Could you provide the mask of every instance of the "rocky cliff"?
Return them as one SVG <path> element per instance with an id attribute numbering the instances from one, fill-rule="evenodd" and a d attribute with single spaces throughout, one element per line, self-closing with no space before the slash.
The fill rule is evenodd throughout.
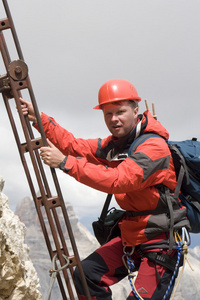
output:
<path id="1" fill-rule="evenodd" d="M 39 283 L 35 269 L 40 279 L 40 289 L 44 299 L 47 294 L 50 280 L 49 271 L 52 267 L 51 263 L 33 202 L 30 198 L 26 197 L 19 202 L 16 208 L 15 215 L 9 210 L 7 197 L 0 192 L 0 218 L 1 222 L 0 229 L 1 243 L 0 250 L 4 246 L 4 251 L 1 250 L 0 262 L 11 261 L 7 259 L 8 254 L 5 249 L 10 247 L 15 250 L 17 258 L 12 260 L 12 264 L 10 268 L 15 275 L 15 269 L 19 269 L 18 265 L 21 265 L 21 277 L 18 275 L 9 276 L 9 274 L 4 275 L 3 268 L 0 267 L 0 296 L 0 300 L 9 299 L 9 300 L 34 299 L 42 299 L 39 290 Z M 195 271 L 192 271 L 187 263 L 179 286 L 175 295 L 174 300 L 195 300 L 199 299 L 200 291 L 200 246 L 193 249 L 189 249 L 188 257 Z M 96 249 L 99 245 L 94 237 L 78 220 L 70 203 L 65 203 L 79 251 L 80 257 L 83 258 Z M 118 300 L 122 300 L 126 298 L 131 289 L 128 280 L 126 279 L 119 284 L 113 286 L 113 299 Z M 55 281 L 51 297 L 51 299 L 62 300 L 57 283 Z M 23 291 L 16 297 L 11 297 L 9 293 L 10 290 Z M 1 182 L 0 191 L 3 187 L 2 179 Z M 7 296 L 1 295 L 7 291 Z M 4 242 L 5 235 L 7 238 L 7 242 Z M 26 230 L 25 240 L 24 242 L 25 226 Z M 30 254 L 28 251 L 28 246 L 30 249 Z M 32 261 L 30 263 L 29 254 Z M 9 254 L 11 258 L 13 254 Z M 6 288 L 9 284 L 10 288 Z M 20 289 L 21 285 L 24 288 Z M 7 244 L 12 245 L 8 247 Z M 24 299 L 22 296 L 24 292 Z M 15 248 L 18 248 L 17 252 Z M 7 223 L 3 226 L 6 221 Z"/>
<path id="2" fill-rule="evenodd" d="M 28 246 L 24 243 L 25 231 L 26 231 L 25 226 L 13 212 L 9 208 L 8 203 L 8 199 L 2 192 L 4 184 L 2 177 L 0 175 L 0 300 L 28 300 L 26 299 L 35 300 L 39 300 L 43 298 L 40 291 L 39 279 L 35 269 L 30 259 L 29 254 L 29 250 Z"/>

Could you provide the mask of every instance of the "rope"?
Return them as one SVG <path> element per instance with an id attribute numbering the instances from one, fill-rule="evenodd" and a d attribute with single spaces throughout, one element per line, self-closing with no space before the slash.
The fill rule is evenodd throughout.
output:
<path id="1" fill-rule="evenodd" d="M 57 254 L 53 257 L 52 262 L 53 269 L 49 270 L 50 275 L 51 279 L 49 288 L 48 293 L 45 300 L 49 300 L 51 295 L 51 293 L 55 279 L 58 273 L 65 268 L 69 266 L 70 262 L 68 257 L 63 254 L 62 255 L 66 261 L 66 264 L 63 266 L 57 269 L 54 268 L 56 267 L 55 263 L 57 256 Z"/>
<path id="2" fill-rule="evenodd" d="M 135 267 L 135 265 L 133 259 L 132 260 L 131 256 L 136 248 L 134 247 L 133 246 L 131 252 L 126 252 L 125 249 L 126 248 L 125 246 L 123 250 L 124 254 L 122 257 L 123 262 L 128 271 L 128 277 L 133 293 L 137 299 L 142 300 L 144 300 L 139 294 L 136 289 L 133 279 L 136 276 L 133 274 Z M 126 257 L 127 263 L 126 265 L 125 257 Z"/>
<path id="3" fill-rule="evenodd" d="M 182 246 L 180 241 L 177 246 L 177 250 L 178 254 L 176 265 L 171 279 L 165 294 L 162 300 L 165 300 L 168 294 L 171 287 L 177 271 L 179 265 L 182 252 Z"/>
<path id="4" fill-rule="evenodd" d="M 135 286 L 134 283 L 133 279 L 135 276 L 132 271 L 134 270 L 135 266 L 133 259 L 130 257 L 130 253 L 127 252 L 126 255 L 128 267 L 128 274 L 129 272 L 128 278 L 133 292 L 136 298 L 140 300 L 144 300 L 139 294 L 137 291 Z"/>
<path id="5" fill-rule="evenodd" d="M 182 244 L 183 264 L 182 269 L 181 271 L 177 282 L 171 297 L 171 300 L 173 300 L 175 295 L 175 293 L 177 289 L 184 271 L 186 259 L 188 263 L 188 264 L 192 271 L 194 271 L 194 270 L 191 265 L 187 256 L 188 252 L 189 236 L 187 231 L 185 227 L 183 227 L 182 230 Z M 180 241 L 181 241 L 181 239 L 179 235 L 177 234 Z M 175 234 L 175 239 L 176 241 L 176 237 L 177 238 Z"/>

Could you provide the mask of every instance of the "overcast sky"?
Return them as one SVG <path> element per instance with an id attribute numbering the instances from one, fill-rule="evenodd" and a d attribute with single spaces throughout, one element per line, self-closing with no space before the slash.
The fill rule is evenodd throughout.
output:
<path id="1" fill-rule="evenodd" d="M 97 96 L 99 87 L 107 80 L 115 78 L 122 78 L 131 81 L 138 91 L 139 96 L 143 99 L 140 105 L 141 114 L 145 109 L 144 99 L 148 100 L 149 106 L 154 101 L 158 118 L 169 132 L 171 140 L 183 140 L 197 137 L 200 141 L 200 120 L 199 116 L 200 108 L 200 61 L 199 57 L 200 49 L 199 33 L 200 23 L 200 0 L 103 0 L 99 1 L 95 0 L 73 1 L 62 0 L 56 1 L 42 0 L 9 0 L 9 5 L 25 60 L 29 69 L 29 73 L 39 109 L 52 116 L 64 127 L 71 131 L 77 137 L 87 138 L 106 137 L 109 133 L 104 123 L 101 111 L 91 109 L 97 104 Z M 14 210 L 17 202 L 26 196 L 31 196 L 3 101 L 1 95 L 0 108 L 1 113 L 0 132 L 1 141 L 0 154 L 0 174 L 5 180 L 5 187 L 3 192 L 9 197 L 10 207 Z M 72 178 L 58 171 L 58 175 L 65 200 L 71 202 L 80 220 L 95 220 L 99 215 L 106 195 L 79 184 Z M 8 31 L 5 33 L 7 44 L 13 60 L 17 59 Z M 6 15 L 0 2 L 0 20 Z M 0 75 L 5 73 L 3 64 L 0 57 Z M 196 239 L 200 245 L 199 235 Z"/>

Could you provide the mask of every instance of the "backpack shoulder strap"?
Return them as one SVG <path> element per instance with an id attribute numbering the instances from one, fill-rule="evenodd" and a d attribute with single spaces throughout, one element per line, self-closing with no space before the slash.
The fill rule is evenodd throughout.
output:
<path id="1" fill-rule="evenodd" d="M 103 222 L 104 222 L 105 219 L 107 214 L 108 208 L 110 204 L 112 196 L 112 194 L 107 194 L 107 196 L 102 210 L 99 220 Z"/>
<path id="2" fill-rule="evenodd" d="M 134 140 L 129 148 L 128 154 L 130 157 L 131 153 L 135 152 L 138 146 L 148 139 L 152 137 L 156 137 L 163 138 L 157 134 L 151 133 L 146 133 L 144 134 L 143 134 Z"/>
<path id="3" fill-rule="evenodd" d="M 180 169 L 178 173 L 177 173 L 176 169 L 176 165 L 175 168 L 177 179 L 177 183 L 174 195 L 175 200 L 176 199 L 178 199 L 182 184 L 184 175 L 185 175 L 186 179 L 186 183 L 188 186 L 190 182 L 188 170 L 184 157 L 176 145 L 177 144 L 173 144 L 173 142 L 169 142 L 168 140 L 168 146 L 172 155 L 173 161 L 174 163 L 176 160 L 177 159 L 179 161 L 180 165 Z"/>

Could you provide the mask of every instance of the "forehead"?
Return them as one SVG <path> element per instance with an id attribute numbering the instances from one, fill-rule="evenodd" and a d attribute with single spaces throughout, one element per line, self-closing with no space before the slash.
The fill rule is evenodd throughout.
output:
<path id="1" fill-rule="evenodd" d="M 122 107 L 126 108 L 124 107 L 130 107 L 130 105 L 128 101 L 116 101 L 116 102 L 108 104 L 103 105 L 103 111 L 113 110 L 117 110 L 122 108 Z"/>

